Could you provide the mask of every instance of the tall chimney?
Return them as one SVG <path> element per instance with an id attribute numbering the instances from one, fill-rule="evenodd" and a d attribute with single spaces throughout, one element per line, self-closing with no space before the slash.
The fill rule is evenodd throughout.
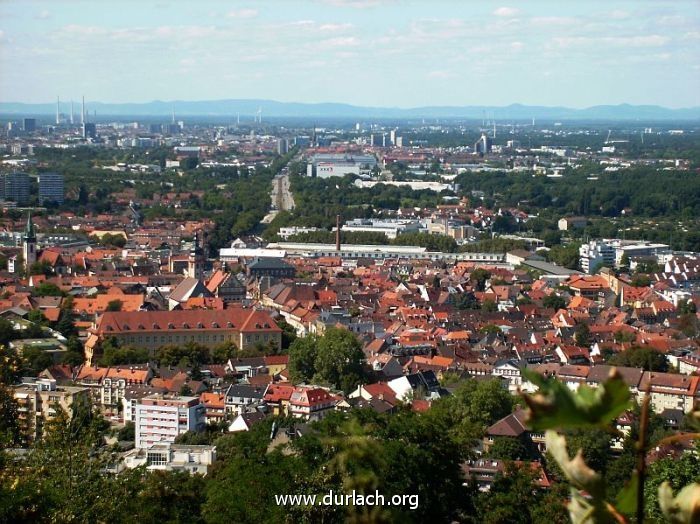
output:
<path id="1" fill-rule="evenodd" d="M 85 105 L 84 94 L 82 97 L 81 122 L 81 124 L 84 124 L 85 122 Z"/>
<path id="2" fill-rule="evenodd" d="M 70 120 L 70 124 L 73 125 L 74 123 L 74 107 L 73 100 L 71 100 L 71 105 Z"/>
<path id="3" fill-rule="evenodd" d="M 60 123 L 60 98 L 61 97 L 57 96 L 56 109 L 56 124 L 59 125 Z"/>
<path id="4" fill-rule="evenodd" d="M 341 248 L 340 231 L 340 215 L 336 215 L 336 251 L 340 252 Z"/>

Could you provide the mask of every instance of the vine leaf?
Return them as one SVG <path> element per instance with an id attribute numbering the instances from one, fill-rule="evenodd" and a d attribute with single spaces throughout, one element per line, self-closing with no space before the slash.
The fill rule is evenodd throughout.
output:
<path id="1" fill-rule="evenodd" d="M 639 487 L 639 480 L 637 472 L 634 472 L 632 476 L 618 494 L 615 502 L 615 506 L 619 512 L 629 515 L 634 514 L 636 507 L 636 498 Z"/>
<path id="2" fill-rule="evenodd" d="M 658 492 L 659 504 L 663 514 L 667 521 L 672 524 L 684 524 L 700 522 L 700 483 L 696 482 L 688 485 L 681 489 L 677 496 L 674 498 L 671 485 L 667 480 L 659 486 Z"/>
<path id="3" fill-rule="evenodd" d="M 605 502 L 604 498 L 606 489 L 606 485 L 602 475 L 589 467 L 583 459 L 583 453 L 580 448 L 572 460 L 569 456 L 566 444 L 566 438 L 558 434 L 553 430 L 547 430 L 545 434 L 547 448 L 563 472 L 570 484 L 571 499 L 567 507 L 571 520 L 573 524 L 599 524 L 621 522 L 626 522 L 616 509 Z"/>
<path id="4" fill-rule="evenodd" d="M 523 395 L 525 401 L 530 409 L 528 423 L 534 430 L 556 429 L 565 427 L 568 429 L 603 426 L 613 420 L 629 407 L 630 395 L 628 387 L 615 368 L 613 368 L 607 381 L 597 388 L 581 385 L 575 393 L 564 384 L 552 378 L 547 379 L 528 369 L 524 370 L 524 376 L 540 389 L 535 393 Z"/>

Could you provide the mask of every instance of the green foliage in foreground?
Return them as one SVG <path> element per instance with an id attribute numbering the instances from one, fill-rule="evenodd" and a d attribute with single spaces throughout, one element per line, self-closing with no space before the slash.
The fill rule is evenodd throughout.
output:
<path id="1" fill-rule="evenodd" d="M 488 492 L 480 492 L 470 480 L 463 478 L 461 465 L 484 435 L 485 428 L 513 410 L 515 399 L 496 381 L 467 380 L 457 384 L 453 395 L 434 402 L 431 409 L 420 414 L 400 405 L 394 413 L 380 415 L 368 409 L 331 413 L 320 422 L 312 423 L 303 436 L 288 443 L 269 438 L 274 422 L 278 437 L 294 421 L 281 418 L 268 419 L 253 426 L 250 432 L 223 435 L 220 428 L 210 428 L 203 441 L 217 446 L 218 460 L 206 477 L 178 472 L 147 472 L 140 468 L 115 475 L 106 473 L 115 458 L 114 451 L 103 443 L 107 424 L 85 404 L 75 406 L 70 417 L 59 409 L 57 417 L 45 426 L 45 438 L 32 446 L 24 457 L 18 459 L 1 449 L 10 445 L 17 428 L 4 426 L 0 455 L 0 522 L 113 523 L 132 522 L 253 523 L 302 522 L 503 523 L 569 522 L 568 512 L 574 522 L 628 522 L 633 512 L 637 486 L 633 479 L 611 503 L 606 500 L 606 476 L 592 468 L 594 452 L 605 448 L 604 427 L 629 404 L 612 379 L 599 393 L 578 395 L 543 381 L 541 395 L 529 399 L 534 427 L 570 427 L 573 415 L 581 429 L 564 437 L 548 430 L 548 443 L 561 477 L 566 478 L 572 490 L 554 478 L 550 490 L 537 489 L 535 472 L 508 461 Z M 698 458 L 688 453 L 680 460 L 661 460 L 650 466 L 644 492 L 647 518 L 654 521 L 671 517 L 671 522 L 691 522 L 697 484 L 683 485 L 698 478 Z M 377 507 L 277 505 L 275 495 L 326 494 L 331 491 L 340 494 L 418 495 L 418 507 L 400 506 Z M 5 420 L 14 410 L 8 394 L 1 403 L 0 420 Z M 500 450 L 517 456 L 523 451 L 511 445 Z M 584 448 L 571 458 L 566 448 Z M 132 428 L 125 428 L 122 436 L 130 436 Z M 584 489 L 592 498 L 580 494 Z"/>
<path id="2" fill-rule="evenodd" d="M 529 423 L 533 428 L 546 431 L 547 448 L 561 472 L 570 484 L 570 501 L 567 507 L 572 523 L 583 523 L 629 522 L 633 515 L 639 523 L 650 517 L 657 521 L 689 524 L 700 521 L 700 463 L 695 455 L 686 455 L 679 461 L 665 459 L 655 463 L 646 471 L 646 456 L 649 434 L 649 398 L 645 399 L 642 407 L 634 470 L 613 501 L 607 500 L 608 488 L 605 476 L 590 466 L 604 467 L 604 464 L 595 464 L 590 453 L 580 447 L 572 459 L 567 448 L 574 440 L 555 431 L 569 428 L 610 429 L 610 423 L 629 407 L 629 391 L 620 375 L 614 371 L 606 382 L 595 390 L 583 385 L 574 393 L 563 384 L 551 379 L 547 380 L 532 372 L 525 374 L 539 388 L 538 393 L 523 396 L 530 409 Z M 641 482 L 649 473 L 648 482 Z M 680 490 L 674 499 L 674 490 Z"/>

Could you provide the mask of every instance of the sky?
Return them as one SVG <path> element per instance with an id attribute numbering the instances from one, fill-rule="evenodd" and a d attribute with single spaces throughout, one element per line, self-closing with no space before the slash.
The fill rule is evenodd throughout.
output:
<path id="1" fill-rule="evenodd" d="M 580 108 L 601 104 L 655 104 L 673 108 L 700 106 L 700 0 L 579 1 L 343 0 L 196 1 L 132 0 L 108 1 L 60 1 L 0 0 L 0 101 L 42 103 L 69 99 L 108 102 L 147 102 L 153 100 L 269 99 L 293 102 L 340 102 L 366 106 L 407 107 L 450 105 L 508 105 L 512 103 Z"/>

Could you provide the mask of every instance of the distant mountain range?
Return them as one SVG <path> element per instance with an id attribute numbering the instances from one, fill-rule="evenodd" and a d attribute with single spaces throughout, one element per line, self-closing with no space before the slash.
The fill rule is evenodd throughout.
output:
<path id="1" fill-rule="evenodd" d="M 248 120 L 260 110 L 263 117 L 312 118 L 351 118 L 355 119 L 372 118 L 382 119 L 451 118 L 473 119 L 494 118 L 501 121 L 538 119 L 549 120 L 700 120 L 700 107 L 673 109 L 652 105 L 602 105 L 581 109 L 514 104 L 507 106 L 429 106 L 412 108 L 368 107 L 337 103 L 296 103 L 249 99 L 229 99 L 206 101 L 155 101 L 144 103 L 115 103 L 85 102 L 90 116 L 96 110 L 98 117 L 111 116 L 171 116 L 173 109 L 177 118 L 186 116 L 235 117 L 239 114 Z M 0 115 L 55 115 L 56 104 L 33 104 L 0 102 Z M 61 102 L 61 113 L 70 113 L 70 102 Z M 80 103 L 76 101 L 74 107 L 76 118 L 80 110 Z"/>

